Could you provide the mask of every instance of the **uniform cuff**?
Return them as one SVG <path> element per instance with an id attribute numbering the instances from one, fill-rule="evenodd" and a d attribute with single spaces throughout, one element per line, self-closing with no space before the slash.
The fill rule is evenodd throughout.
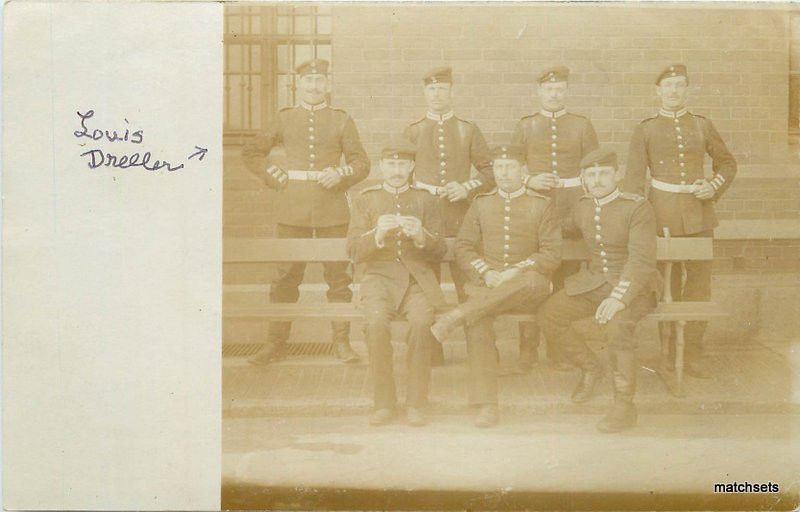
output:
<path id="1" fill-rule="evenodd" d="M 522 261 L 514 265 L 516 267 L 523 270 L 529 267 L 531 267 L 535 265 L 535 261 L 533 259 L 529 258 L 527 259 Z"/>
<path id="2" fill-rule="evenodd" d="M 612 291 L 609 297 L 622 301 L 623 297 L 629 289 L 631 285 L 631 281 L 625 280 L 620 280 L 618 284 Z"/>
<path id="3" fill-rule="evenodd" d="M 470 262 L 470 264 L 481 276 L 491 268 L 488 265 L 484 260 L 479 258 L 474 260 Z"/>
<path id="4" fill-rule="evenodd" d="M 353 168 L 350 165 L 346 165 L 341 167 L 336 167 L 335 169 L 340 176 L 344 178 L 345 177 L 353 176 L 355 173 Z"/>
<path id="5" fill-rule="evenodd" d="M 717 174 L 710 182 L 714 189 L 717 190 L 722 186 L 725 182 L 726 181 L 724 176 L 720 174 Z"/>
<path id="6" fill-rule="evenodd" d="M 461 183 L 465 188 L 468 192 L 473 190 L 481 186 L 482 184 L 481 180 L 476 179 L 472 179 L 465 182 Z"/>
<path id="7" fill-rule="evenodd" d="M 283 184 L 288 180 L 288 175 L 281 169 L 276 166 L 272 165 L 266 169 L 266 172 L 280 183 Z"/>

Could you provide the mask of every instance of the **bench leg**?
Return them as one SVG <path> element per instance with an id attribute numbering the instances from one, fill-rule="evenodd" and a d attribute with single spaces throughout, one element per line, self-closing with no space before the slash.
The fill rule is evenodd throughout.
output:
<path id="1" fill-rule="evenodd" d="M 685 337 L 684 334 L 686 321 L 677 321 L 675 327 L 676 332 L 675 341 L 675 376 L 676 380 L 675 391 L 676 396 L 683 396 L 683 382 L 684 360 Z"/>

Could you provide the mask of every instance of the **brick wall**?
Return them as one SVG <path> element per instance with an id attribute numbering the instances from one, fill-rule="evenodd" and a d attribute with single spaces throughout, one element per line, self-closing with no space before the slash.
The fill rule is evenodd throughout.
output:
<path id="1" fill-rule="evenodd" d="M 538 70 L 560 62 L 572 68 L 569 109 L 591 117 L 602 143 L 613 145 L 625 161 L 628 140 L 635 124 L 658 109 L 652 81 L 660 69 L 671 62 L 682 61 L 689 66 L 692 86 L 691 111 L 710 116 L 740 163 L 740 175 L 717 207 L 722 222 L 800 218 L 800 165 L 790 158 L 787 141 L 789 42 L 788 12 L 776 9 L 609 6 L 516 5 L 512 6 L 374 5 L 335 5 L 333 12 L 333 103 L 353 115 L 373 164 L 384 141 L 424 114 L 421 75 L 431 67 L 447 63 L 455 68 L 455 112 L 479 125 L 490 142 L 507 142 L 518 119 L 538 109 L 534 83 Z M 238 146 L 225 146 L 224 237 L 264 237 L 272 235 L 271 214 L 272 194 L 241 168 Z M 717 241 L 719 272 L 770 272 L 800 269 L 800 245 L 796 240 Z M 265 283 L 272 270 L 260 266 L 225 266 L 225 283 Z M 316 270 L 308 278 L 318 279 Z"/>

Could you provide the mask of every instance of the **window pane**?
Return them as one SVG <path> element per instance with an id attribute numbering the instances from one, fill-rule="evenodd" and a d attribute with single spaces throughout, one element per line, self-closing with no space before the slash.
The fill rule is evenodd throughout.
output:
<path id="1" fill-rule="evenodd" d="M 257 35 L 261 33 L 261 18 L 259 14 L 254 14 L 250 17 L 249 28 L 249 34 Z"/>
<path id="2" fill-rule="evenodd" d="M 277 71 L 280 73 L 284 73 L 290 71 L 291 67 L 290 58 L 290 47 L 287 45 L 277 45 Z"/>
<path id="3" fill-rule="evenodd" d="M 328 4 L 324 4 L 322 5 L 321 5 L 316 8 L 316 12 L 319 14 L 330 14 L 331 12 L 331 6 Z"/>
<path id="4" fill-rule="evenodd" d="M 261 72 L 261 49 L 260 45 L 255 45 L 250 45 L 251 58 L 250 61 L 250 70 L 258 72 Z"/>
<path id="5" fill-rule="evenodd" d="M 227 44 L 228 50 L 226 64 L 226 70 L 233 72 L 241 72 L 241 54 L 242 46 L 238 44 Z"/>
<path id="6" fill-rule="evenodd" d="M 331 34 L 331 17 L 327 16 L 318 16 L 317 19 L 317 29 L 316 34 Z"/>
<path id="7" fill-rule="evenodd" d="M 293 84 L 293 75 L 278 75 L 277 80 L 277 91 L 278 109 L 294 105 L 292 88 Z"/>
<path id="8" fill-rule="evenodd" d="M 317 46 L 317 57 L 321 59 L 325 59 L 326 60 L 331 61 L 331 46 L 327 44 L 321 44 Z"/>
<path id="9" fill-rule="evenodd" d="M 242 16 L 235 15 L 237 16 L 228 16 L 228 34 L 242 34 Z"/>
<path id="10" fill-rule="evenodd" d="M 294 19 L 294 34 L 312 34 L 312 17 L 308 16 L 296 16 Z"/>
<path id="11" fill-rule="evenodd" d="M 278 16 L 277 21 L 277 34 L 289 34 L 291 29 L 291 18 L 287 16 Z"/>
<path id="12" fill-rule="evenodd" d="M 262 111 L 262 103 L 263 99 L 262 94 L 261 75 L 252 75 L 251 104 L 251 108 L 250 112 L 251 118 L 251 129 L 260 129 L 262 125 L 261 115 Z"/>
<path id="13" fill-rule="evenodd" d="M 311 45 L 294 45 L 295 53 L 294 63 L 293 68 L 302 63 L 313 58 L 312 47 Z"/>

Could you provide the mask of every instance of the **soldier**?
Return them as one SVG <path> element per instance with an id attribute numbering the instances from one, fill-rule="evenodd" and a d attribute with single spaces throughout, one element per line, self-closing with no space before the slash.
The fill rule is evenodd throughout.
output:
<path id="1" fill-rule="evenodd" d="M 667 232 L 674 237 L 713 237 L 713 230 L 718 224 L 714 209 L 714 201 L 718 200 L 731 184 L 737 171 L 737 163 L 710 120 L 687 111 L 688 83 L 687 67 L 682 64 L 674 64 L 661 71 L 656 80 L 656 91 L 661 101 L 661 108 L 658 114 L 641 122 L 635 129 L 630 144 L 624 190 L 643 195 L 647 168 L 652 178 L 648 197 L 655 210 L 658 235 Z M 686 271 L 686 285 L 681 289 L 682 272 L 672 272 L 672 295 L 675 300 L 694 301 L 709 301 L 711 294 L 711 261 L 688 261 L 683 263 Z M 687 375 L 704 378 L 708 376 L 699 363 L 702 340 L 708 322 L 687 322 L 685 333 L 686 343 L 685 371 Z M 704 175 L 704 158 L 706 153 L 711 157 L 714 176 L 708 180 Z M 660 325 L 663 334 L 670 337 L 671 324 Z M 670 345 L 674 351 L 673 338 Z"/>
<path id="2" fill-rule="evenodd" d="M 447 66 L 430 70 L 423 78 L 425 96 L 428 107 L 427 116 L 405 128 L 404 136 L 416 146 L 415 187 L 427 191 L 437 199 L 442 215 L 444 236 L 455 237 L 471 201 L 477 193 L 490 190 L 493 186 L 489 151 L 480 129 L 474 124 L 456 117 L 452 110 L 452 69 Z M 459 302 L 465 301 L 464 284 L 467 279 L 455 262 L 449 265 Z M 434 345 L 434 364 L 443 364 L 443 352 L 440 343 Z M 472 165 L 479 173 L 473 178 L 471 174 Z"/>
<path id="3" fill-rule="evenodd" d="M 486 428 L 497 423 L 498 364 L 494 343 L 493 320 L 496 315 L 509 311 L 533 312 L 551 292 L 550 274 L 559 266 L 561 254 L 561 236 L 552 201 L 547 197 L 525 188 L 523 180 L 524 149 L 520 146 L 499 146 L 493 150 L 493 170 L 498 189 L 478 196 L 467 212 L 456 241 L 456 258 L 459 265 L 471 278 L 464 288 L 470 298 L 439 319 L 430 329 L 441 342 L 456 326 L 465 325 L 469 367 L 468 390 L 470 404 L 479 407 L 475 425 Z"/>
<path id="4" fill-rule="evenodd" d="M 652 206 L 641 196 L 620 192 L 617 186 L 623 175 L 618 169 L 616 153 L 599 148 L 581 160 L 581 178 L 588 192 L 577 204 L 571 217 L 575 229 L 580 231 L 591 255 L 588 267 L 567 278 L 563 289 L 551 296 L 540 310 L 540 322 L 550 343 L 558 343 L 565 355 L 582 370 L 581 378 L 572 395 L 572 400 L 577 403 L 586 402 L 592 397 L 602 376 L 602 365 L 571 324 L 592 314 L 597 323 L 605 326 L 613 378 L 614 406 L 597 426 L 602 432 L 615 432 L 635 426 L 636 412 L 633 402 L 637 369 L 634 332 L 637 322 L 655 307 L 660 280 L 656 266 L 656 247 L 655 220 Z"/>
<path id="5" fill-rule="evenodd" d="M 328 61 L 315 59 L 297 66 L 299 105 L 281 110 L 276 118 L 269 123 L 266 131 L 242 149 L 246 167 L 277 192 L 275 201 L 276 231 L 278 238 L 337 238 L 346 236 L 349 215 L 346 190 L 369 174 L 369 160 L 361 144 L 355 124 L 346 112 L 332 108 L 326 103 L 325 96 L 329 86 Z M 298 287 L 304 276 L 305 262 L 279 266 L 277 279 L 273 281 L 270 293 L 270 302 L 297 302 L 299 295 Z M 352 294 L 346 262 L 325 262 L 324 276 L 329 288 L 326 296 L 330 302 L 350 302 Z M 267 344 L 250 361 L 254 364 L 264 364 L 282 357 L 291 327 L 291 322 L 270 322 Z M 349 322 L 333 322 L 332 327 L 337 357 L 344 362 L 354 362 L 359 358 L 349 345 Z M 265 165 L 266 159 L 273 147 L 281 143 L 286 151 L 288 169 Z M 340 165 L 343 154 L 347 165 Z"/>
<path id="6" fill-rule="evenodd" d="M 425 191 L 410 186 L 409 178 L 414 166 L 414 148 L 399 146 L 384 148 L 380 165 L 384 183 L 363 190 L 354 202 L 352 219 L 348 233 L 348 248 L 352 261 L 363 268 L 361 298 L 367 320 L 366 337 L 369 349 L 370 368 L 373 380 L 375 410 L 370 420 L 374 426 L 389 423 L 395 417 L 396 397 L 393 370 L 390 321 L 399 314 L 407 317 L 410 327 L 407 337 L 408 349 L 408 364 L 407 421 L 414 426 L 422 426 L 426 421 L 423 408 L 427 400 L 430 376 L 432 346 L 435 341 L 429 329 L 434 319 L 434 307 L 444 305 L 444 298 L 435 271 L 447 249 L 441 230 L 440 212 L 435 199 Z"/>
<path id="7" fill-rule="evenodd" d="M 512 138 L 512 144 L 522 144 L 525 148 L 528 174 L 525 179 L 527 187 L 554 198 L 557 217 L 563 228 L 569 225 L 568 220 L 575 205 L 583 194 L 580 179 L 579 163 L 584 156 L 598 147 L 597 135 L 590 120 L 583 116 L 565 111 L 565 102 L 568 92 L 569 69 L 562 65 L 543 70 L 538 79 L 538 94 L 542 108 L 539 112 L 521 119 L 517 125 Z M 527 324 L 523 330 L 520 349 L 523 369 L 529 369 L 537 360 L 537 350 L 539 342 L 539 332 L 534 324 Z M 578 271 L 581 262 L 564 260 L 552 277 L 555 290 L 561 289 L 566 277 Z M 558 348 L 547 343 L 548 356 L 554 368 L 567 371 L 570 367 L 558 353 Z M 563 231 L 564 238 L 580 238 L 580 233 Z"/>

